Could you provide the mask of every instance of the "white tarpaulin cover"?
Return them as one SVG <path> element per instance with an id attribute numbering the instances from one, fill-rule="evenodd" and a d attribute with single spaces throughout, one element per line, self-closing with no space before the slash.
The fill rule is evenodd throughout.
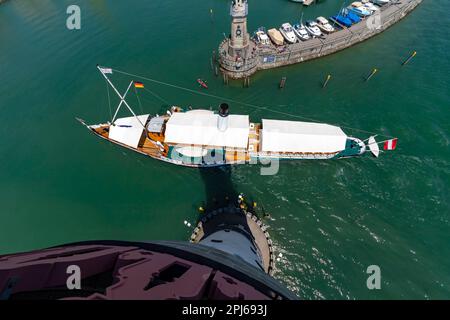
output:
<path id="1" fill-rule="evenodd" d="M 133 116 L 131 117 L 115 119 L 115 125 L 110 125 L 109 138 L 111 139 L 124 144 L 133 148 L 137 148 L 138 144 L 140 140 L 144 129 L 137 119 Z M 144 126 L 149 116 L 150 115 L 142 115 L 137 117 Z"/>
<path id="2" fill-rule="evenodd" d="M 314 123 L 293 121 L 288 121 L 270 120 L 262 119 L 262 152 L 302 152 L 325 153 L 331 153 L 344 150 L 346 145 L 347 135 L 338 127 L 325 124 Z"/>
<path id="3" fill-rule="evenodd" d="M 223 132 L 218 129 L 218 121 L 219 115 L 207 110 L 193 110 L 193 111 L 173 113 L 166 125 L 165 138 L 165 143 L 214 146 L 240 148 L 247 148 L 249 132 L 249 117 L 246 115 L 228 115 L 228 128 Z"/>

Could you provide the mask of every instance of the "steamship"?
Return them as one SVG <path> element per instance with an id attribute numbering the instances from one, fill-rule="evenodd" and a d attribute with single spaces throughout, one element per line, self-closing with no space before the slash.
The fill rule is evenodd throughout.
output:
<path id="1" fill-rule="evenodd" d="M 153 158 L 178 165 L 192 167 L 211 167 L 236 164 L 255 163 L 259 160 L 278 159 L 298 160 L 303 159 L 334 159 L 361 156 L 369 150 L 377 157 L 379 152 L 378 145 L 373 136 L 365 140 L 349 136 L 338 126 L 320 123 L 311 122 L 262 119 L 261 123 L 251 122 L 248 115 L 230 114 L 228 104 L 222 103 L 217 112 L 204 109 L 185 109 L 173 105 L 166 114 L 152 116 L 148 114 L 136 115 L 125 99 L 117 90 L 106 75 L 112 70 L 99 68 L 102 74 L 121 99 L 112 121 L 89 126 L 83 119 L 77 119 L 92 132 L 99 137 L 126 148 Z M 116 118 L 122 105 L 126 106 L 131 113 L 131 117 Z M 126 92 L 136 83 L 132 81 Z"/>
<path id="2" fill-rule="evenodd" d="M 165 115 L 159 116 L 142 115 L 118 119 L 113 123 L 109 123 L 87 126 L 93 133 L 102 138 L 132 150 L 153 158 L 179 165 L 193 167 L 207 167 L 246 163 L 254 163 L 260 158 L 283 159 L 327 159 L 359 156 L 365 153 L 366 145 L 362 140 L 347 136 L 340 127 L 324 124 L 307 122 L 263 119 L 261 123 L 249 122 L 249 115 L 241 115 L 229 114 L 229 105 L 222 103 L 217 113 L 206 109 L 187 110 L 174 106 Z"/>

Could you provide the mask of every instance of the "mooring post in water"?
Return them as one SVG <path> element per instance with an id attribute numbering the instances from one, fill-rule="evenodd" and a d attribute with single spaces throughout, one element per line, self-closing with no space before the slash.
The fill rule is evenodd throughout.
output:
<path id="1" fill-rule="evenodd" d="M 210 17 L 212 22 L 214 22 L 214 15 L 212 7 L 210 10 Z"/>
<path id="2" fill-rule="evenodd" d="M 212 70 L 214 71 L 214 67 L 216 64 L 215 50 L 213 50 L 210 63 L 211 69 Z"/>
<path id="3" fill-rule="evenodd" d="M 409 57 L 409 58 L 402 63 L 402 67 L 403 66 L 409 63 L 417 54 L 417 53 L 415 50 Z"/>
<path id="4" fill-rule="evenodd" d="M 248 88 L 250 85 L 250 77 L 248 76 L 247 75 L 244 79 L 244 87 Z"/>
<path id="5" fill-rule="evenodd" d="M 327 75 L 325 82 L 323 84 L 323 88 L 327 88 L 325 87 L 329 84 L 328 83 L 331 79 L 331 75 L 329 75 L 331 74 Z"/>
<path id="6" fill-rule="evenodd" d="M 214 71 L 216 78 L 218 75 L 218 70 L 217 63 L 214 67 Z"/>
<path id="7" fill-rule="evenodd" d="M 223 82 L 224 84 L 228 84 L 228 76 L 224 71 L 223 76 Z"/>
<path id="8" fill-rule="evenodd" d="M 369 81 L 378 71 L 378 69 L 376 68 L 374 68 L 370 75 L 366 78 L 366 81 Z"/>
<path id="9" fill-rule="evenodd" d="M 282 77 L 280 82 L 279 87 L 281 89 L 285 87 L 286 79 L 286 77 Z"/>

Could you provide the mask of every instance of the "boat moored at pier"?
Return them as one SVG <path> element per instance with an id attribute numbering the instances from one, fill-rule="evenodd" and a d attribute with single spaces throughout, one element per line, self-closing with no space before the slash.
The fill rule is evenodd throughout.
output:
<path id="1" fill-rule="evenodd" d="M 329 55 L 350 47 L 368 39 L 384 31 L 401 20 L 414 10 L 423 0 L 403 0 L 393 1 L 377 0 L 369 1 L 365 0 L 354 1 L 348 6 L 343 6 L 338 13 L 330 16 L 321 15 L 324 20 L 328 20 L 329 24 L 325 27 L 313 20 L 304 23 L 310 38 L 299 37 L 298 27 L 302 25 L 303 18 L 297 26 L 294 20 L 294 33 L 300 41 L 290 42 L 284 39 L 276 27 L 268 32 L 271 43 L 264 45 L 255 40 L 247 41 L 243 34 L 248 34 L 247 27 L 248 4 L 246 0 L 233 0 L 231 6 L 231 34 L 220 43 L 218 51 L 218 61 L 221 71 L 227 79 L 247 79 L 259 70 L 265 70 L 304 62 Z"/>
<path id="2" fill-rule="evenodd" d="M 294 24 L 293 28 L 295 33 L 300 40 L 305 41 L 310 39 L 310 36 L 305 26 L 301 23 L 297 24 Z"/>
<path id="3" fill-rule="evenodd" d="M 296 34 L 295 34 L 291 24 L 289 23 L 283 23 L 279 30 L 288 43 L 295 43 L 297 40 Z"/>
<path id="4" fill-rule="evenodd" d="M 329 22 L 326 18 L 322 17 L 318 17 L 316 20 L 318 26 L 323 32 L 328 34 L 334 32 L 335 30 L 335 29 Z"/>
<path id="5" fill-rule="evenodd" d="M 318 26 L 318 24 L 314 21 L 311 20 L 306 22 L 306 28 L 308 32 L 309 32 L 312 37 L 319 37 L 323 34 Z"/>
<path id="6" fill-rule="evenodd" d="M 371 15 L 372 14 L 372 10 L 362 4 L 361 2 L 357 1 L 355 2 L 354 2 L 347 8 L 351 11 L 355 13 L 359 16 L 362 17 L 366 17 Z"/>
<path id="7" fill-rule="evenodd" d="M 254 37 L 258 44 L 265 46 L 266 46 L 270 45 L 270 40 L 266 32 L 265 28 L 261 27 L 255 33 Z"/>
<path id="8" fill-rule="evenodd" d="M 272 41 L 276 46 L 280 46 L 284 44 L 284 38 L 280 31 L 274 28 L 268 30 L 268 35 Z"/>

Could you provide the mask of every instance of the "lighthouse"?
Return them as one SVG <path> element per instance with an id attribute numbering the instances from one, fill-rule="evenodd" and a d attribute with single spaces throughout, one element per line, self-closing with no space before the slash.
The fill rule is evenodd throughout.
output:
<path id="1" fill-rule="evenodd" d="M 245 77 L 255 72 L 258 65 L 258 60 L 259 56 L 257 50 L 257 43 L 251 39 L 247 29 L 248 4 L 247 0 L 232 0 L 230 8 L 231 22 L 231 32 L 230 36 L 223 40 L 219 47 L 219 61 L 221 69 L 224 74 L 224 81 L 227 81 L 228 77 L 234 78 L 236 79 Z"/>
<path id="2" fill-rule="evenodd" d="M 246 51 L 249 45 L 250 39 L 247 29 L 247 25 L 248 5 L 247 0 L 233 0 L 231 6 L 230 10 L 230 14 L 232 18 L 231 27 L 231 33 L 229 47 L 229 55 L 234 56 L 245 56 Z"/>

